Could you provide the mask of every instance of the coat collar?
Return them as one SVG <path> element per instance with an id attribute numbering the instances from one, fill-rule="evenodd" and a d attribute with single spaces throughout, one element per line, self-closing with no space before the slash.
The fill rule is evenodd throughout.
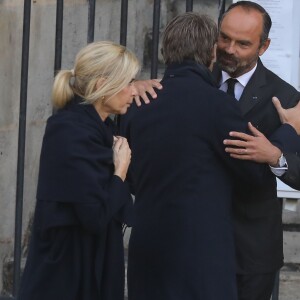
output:
<path id="1" fill-rule="evenodd" d="M 164 74 L 164 78 L 173 77 L 177 75 L 189 73 L 190 74 L 202 77 L 202 79 L 212 86 L 217 87 L 216 81 L 215 80 L 212 74 L 208 68 L 203 65 L 202 65 L 191 60 L 186 60 L 181 63 L 176 63 L 168 65 Z"/>
<path id="2" fill-rule="evenodd" d="M 105 132 L 108 139 L 111 144 L 113 139 L 112 135 L 116 134 L 116 128 L 114 123 L 110 117 L 108 117 L 104 122 L 101 118 L 97 112 L 94 106 L 90 104 L 84 104 L 84 99 L 76 95 L 75 96 L 69 103 L 68 103 L 64 109 L 73 111 L 86 114 L 91 121 L 96 123 L 98 127 L 98 128 L 102 130 L 104 134 Z"/>
<path id="3" fill-rule="evenodd" d="M 85 100 L 77 95 L 75 95 L 75 96 L 70 103 L 69 109 L 79 111 L 84 111 L 88 114 L 90 118 L 94 120 L 94 121 L 103 125 L 103 124 L 109 127 L 113 126 L 113 121 L 108 117 L 104 122 L 101 118 L 97 112 L 94 106 L 90 104 L 87 104 L 83 103 L 84 101 Z"/>

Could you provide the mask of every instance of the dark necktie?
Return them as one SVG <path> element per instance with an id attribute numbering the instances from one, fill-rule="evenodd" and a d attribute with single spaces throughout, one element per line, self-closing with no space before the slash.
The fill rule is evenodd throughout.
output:
<path id="1" fill-rule="evenodd" d="M 234 89 L 235 85 L 238 81 L 238 80 L 234 78 L 230 78 L 226 80 L 228 86 L 227 90 L 227 94 L 231 95 L 231 96 L 235 97 Z"/>

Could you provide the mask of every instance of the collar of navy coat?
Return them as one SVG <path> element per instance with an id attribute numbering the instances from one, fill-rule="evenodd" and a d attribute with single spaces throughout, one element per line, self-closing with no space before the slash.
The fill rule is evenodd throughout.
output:
<path id="1" fill-rule="evenodd" d="M 66 107 L 65 109 L 67 110 L 71 110 L 75 112 L 81 113 L 85 113 L 89 116 L 91 120 L 95 121 L 102 128 L 103 128 L 110 133 L 114 135 L 118 132 L 116 132 L 116 127 L 114 123 L 110 117 L 108 117 L 104 122 L 101 118 L 97 112 L 93 105 L 83 103 L 84 99 L 76 95 L 72 100 Z M 111 143 L 113 143 L 113 140 L 111 140 Z"/>
<path id="2" fill-rule="evenodd" d="M 164 78 L 170 78 L 178 76 L 189 73 L 189 74 L 193 73 L 198 76 L 201 76 L 203 80 L 207 82 L 208 84 L 217 88 L 218 86 L 212 74 L 208 68 L 207 67 L 196 62 L 191 60 L 185 60 L 181 63 L 174 63 L 167 66 L 164 76 Z"/>

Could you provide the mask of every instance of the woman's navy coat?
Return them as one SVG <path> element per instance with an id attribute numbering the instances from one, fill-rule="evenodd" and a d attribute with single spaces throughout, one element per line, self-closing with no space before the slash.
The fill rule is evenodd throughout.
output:
<path id="1" fill-rule="evenodd" d="M 128 138 L 132 151 L 131 171 L 136 198 L 134 206 L 136 217 L 129 244 L 128 278 L 129 286 L 129 300 L 236 300 L 235 258 L 231 210 L 232 189 L 235 175 L 251 184 L 261 184 L 265 173 L 270 172 L 266 166 L 233 159 L 225 152 L 223 142 L 231 130 L 245 131 L 247 127 L 241 116 L 235 100 L 216 88 L 211 80 L 209 71 L 204 67 L 192 62 L 186 62 L 179 65 L 172 65 L 167 68 L 162 83 L 163 89 L 157 92 L 158 98 L 139 108 L 133 107 L 121 123 L 121 128 Z"/>
<path id="2" fill-rule="evenodd" d="M 132 201 L 128 186 L 118 177 L 113 174 L 114 168 L 112 156 L 113 135 L 108 122 L 103 122 L 92 105 L 79 104 L 74 102 L 48 119 L 48 121 L 42 146 L 36 208 L 31 242 L 18 300 L 124 300 L 124 263 L 122 231 L 122 222 L 130 223 L 130 212 Z"/>

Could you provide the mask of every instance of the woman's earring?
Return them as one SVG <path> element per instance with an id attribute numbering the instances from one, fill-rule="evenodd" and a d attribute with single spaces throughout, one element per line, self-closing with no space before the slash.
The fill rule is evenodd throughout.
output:
<path id="1" fill-rule="evenodd" d="M 104 102 L 105 98 L 105 96 L 102 96 L 101 99 L 102 102 Z"/>

